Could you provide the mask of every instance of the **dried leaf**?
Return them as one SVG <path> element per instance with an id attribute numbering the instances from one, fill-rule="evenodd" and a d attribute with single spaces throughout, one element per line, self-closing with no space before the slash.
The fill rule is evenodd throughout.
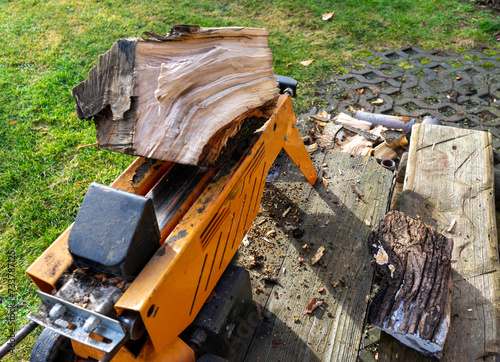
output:
<path id="1" fill-rule="evenodd" d="M 322 181 L 325 187 L 328 187 L 328 181 L 324 178 L 323 177 Z"/>
<path id="2" fill-rule="evenodd" d="M 324 291 L 326 289 L 323 287 L 319 288 L 318 289 L 319 294 L 320 293 Z"/>
<path id="3" fill-rule="evenodd" d="M 322 16 L 322 20 L 324 21 L 328 21 L 331 20 L 335 12 L 334 11 L 332 12 L 323 14 Z"/>
<path id="4" fill-rule="evenodd" d="M 315 59 L 311 59 L 304 61 L 300 62 L 300 64 L 304 66 L 308 66 L 313 63 Z"/>
<path id="5" fill-rule="evenodd" d="M 456 78 L 456 80 L 461 80 L 462 78 L 459 74 Z"/>
<path id="6" fill-rule="evenodd" d="M 324 253 L 325 248 L 322 246 L 320 247 L 319 247 L 315 254 L 311 259 L 311 264 L 313 265 L 317 263 L 322 257 Z"/>
<path id="7" fill-rule="evenodd" d="M 290 68 L 293 64 L 294 63 L 289 63 L 285 66 L 288 68 Z"/>
<path id="8" fill-rule="evenodd" d="M 328 119 L 330 118 L 330 116 L 326 111 L 322 111 L 322 112 L 317 113 L 317 116 Z"/>
<path id="9" fill-rule="evenodd" d="M 300 318 L 298 316 L 294 316 L 293 319 L 294 323 L 299 323 L 300 322 Z"/>
<path id="10" fill-rule="evenodd" d="M 323 304 L 324 300 L 325 299 L 317 298 L 313 298 L 306 308 L 306 310 L 303 315 L 307 314 L 311 314 L 315 309 Z"/>
<path id="11" fill-rule="evenodd" d="M 364 92 L 364 88 L 361 88 L 356 91 L 360 94 L 363 94 Z"/>
<path id="12" fill-rule="evenodd" d="M 17 121 L 11 121 L 10 124 L 14 125 L 18 123 Z"/>
<path id="13" fill-rule="evenodd" d="M 371 102 L 371 104 L 383 104 L 384 102 L 384 100 L 380 98 L 375 99 L 377 100 Z"/>

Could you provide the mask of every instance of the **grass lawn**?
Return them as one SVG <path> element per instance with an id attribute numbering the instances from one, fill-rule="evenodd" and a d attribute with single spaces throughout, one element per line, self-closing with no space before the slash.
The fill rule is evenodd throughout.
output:
<path id="1" fill-rule="evenodd" d="M 70 92 L 73 87 L 86 78 L 91 67 L 96 64 L 98 55 L 108 50 L 115 41 L 121 38 L 141 36 L 143 30 L 164 34 L 175 24 L 198 24 L 204 26 L 238 26 L 265 27 L 271 30 L 270 41 L 276 73 L 291 76 L 299 80 L 299 98 L 295 101 L 297 113 L 308 109 L 314 101 L 314 83 L 342 72 L 342 66 L 370 54 L 370 50 L 391 49 L 406 45 L 453 50 L 482 46 L 500 52 L 498 15 L 485 8 L 475 8 L 471 1 L 435 0 L 364 0 L 321 1 L 277 0 L 272 2 L 251 0 L 231 1 L 182 0 L 168 1 L 75 0 L 15 1 L 0 0 L 0 30 L 3 41 L 0 49 L 0 339 L 2 343 L 27 322 L 25 315 L 39 304 L 34 294 L 34 288 L 24 271 L 75 218 L 79 205 L 90 183 L 94 181 L 109 184 L 135 158 L 90 147 L 76 153 L 75 147 L 96 142 L 93 123 L 77 120 Z M 13 361 L 28 360 L 36 334 L 22 343 L 6 360 Z M 328 22 L 321 20 L 321 14 L 334 11 L 334 17 Z M 316 59 L 309 67 L 301 66 L 300 61 Z"/>

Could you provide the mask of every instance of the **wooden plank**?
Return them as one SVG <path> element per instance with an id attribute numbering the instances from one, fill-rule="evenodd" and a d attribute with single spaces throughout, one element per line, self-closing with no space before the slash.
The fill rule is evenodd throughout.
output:
<path id="1" fill-rule="evenodd" d="M 486 132 L 432 125 L 417 125 L 413 127 L 406 179 L 401 202 L 400 210 L 412 216 L 418 217 L 454 240 L 452 272 L 454 282 L 451 311 L 451 323 L 441 361 L 473 361 L 477 360 L 498 361 L 500 357 L 500 273 L 494 203 L 491 135 Z M 422 356 L 408 348 L 402 349 L 388 337 L 384 336 L 379 347 L 381 361 L 393 361 L 397 352 L 399 360 L 426 361 Z M 449 230 L 454 219 L 456 224 Z"/>
<path id="2" fill-rule="evenodd" d="M 248 235 L 250 245 L 240 247 L 240 260 L 249 269 L 248 257 L 257 255 L 262 265 L 251 270 L 254 298 L 260 307 L 262 316 L 244 361 L 356 361 L 361 339 L 373 272 L 370 262 L 371 258 L 365 244 L 372 227 L 385 215 L 393 174 L 379 165 L 374 159 L 340 152 L 328 151 L 325 156 L 321 152 L 311 158 L 324 174 L 325 183 L 319 181 L 313 189 L 293 168 L 281 168 L 279 180 L 266 185 L 261 211 Z M 323 305 L 310 314 L 304 314 L 306 307 L 313 298 L 324 298 Z M 316 265 L 311 265 L 311 259 L 320 247 L 325 247 L 324 255 Z M 277 276 L 280 285 L 262 281 L 264 275 Z M 356 185 L 363 195 L 361 199 L 353 190 L 352 185 Z M 285 164 L 281 158 L 277 163 Z"/>
<path id="3" fill-rule="evenodd" d="M 78 118 L 95 121 L 99 148 L 184 164 L 204 166 L 212 165 L 231 139 L 243 133 L 250 134 L 263 124 L 274 108 L 270 107 L 278 96 L 277 81 L 273 74 L 272 55 L 268 45 L 269 30 L 246 28 L 202 28 L 198 26 L 176 26 L 165 36 L 148 33 L 151 37 L 147 39 L 134 38 L 118 40 L 109 51 L 99 57 L 98 63 L 89 73 L 88 79 L 76 86 L 71 93 L 75 99 Z"/>

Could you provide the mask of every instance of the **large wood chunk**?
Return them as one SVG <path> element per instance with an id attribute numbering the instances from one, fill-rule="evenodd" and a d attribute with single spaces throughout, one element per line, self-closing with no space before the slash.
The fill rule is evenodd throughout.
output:
<path id="1" fill-rule="evenodd" d="M 432 227 L 416 219 L 397 211 L 391 211 L 381 221 L 368 238 L 368 245 L 371 253 L 375 260 L 377 273 L 382 279 L 380 287 L 372 303 L 369 318 L 373 325 L 390 334 L 405 344 L 426 355 L 440 357 L 450 323 L 451 287 L 451 258 L 453 246 L 453 240 L 439 233 Z"/>
<path id="2" fill-rule="evenodd" d="M 145 33 L 151 37 L 147 39 L 131 38 L 117 41 L 109 51 L 99 57 L 98 63 L 89 73 L 88 79 L 76 86 L 72 91 L 79 119 L 93 119 L 96 125 L 98 146 L 105 149 L 157 159 L 193 165 L 210 165 L 216 160 L 230 138 L 237 134 L 247 119 L 252 117 L 266 120 L 266 108 L 278 95 L 277 81 L 273 74 L 272 55 L 268 46 L 269 30 L 248 28 L 201 28 L 197 26 L 176 26 L 165 36 Z M 254 129 L 259 127 L 262 122 L 252 125 Z"/>
<path id="3" fill-rule="evenodd" d="M 441 361 L 498 361 L 500 354 L 500 267 L 497 238 L 497 229 L 495 221 L 492 138 L 488 132 L 433 125 L 422 124 L 413 126 L 412 132 L 406 178 L 402 195 L 400 210 L 406 214 L 420 219 L 454 240 L 452 261 L 453 290 L 451 308 L 451 323 Z M 405 349 L 392 339 L 382 337 L 379 349 L 379 361 L 428 361 L 424 357 L 417 355 L 410 349 Z"/>

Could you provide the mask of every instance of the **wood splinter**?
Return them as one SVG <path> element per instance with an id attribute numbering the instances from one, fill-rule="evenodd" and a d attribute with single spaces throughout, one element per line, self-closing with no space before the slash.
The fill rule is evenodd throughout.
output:
<path id="1" fill-rule="evenodd" d="M 427 356 L 440 357 L 450 323 L 450 311 L 452 282 L 451 273 L 451 255 L 453 247 L 453 240 L 439 233 L 432 227 L 416 219 L 397 211 L 390 211 L 380 222 L 368 239 L 369 250 L 375 260 L 377 275 L 381 277 L 381 284 L 370 309 L 369 319 L 372 324 L 412 348 Z"/>

